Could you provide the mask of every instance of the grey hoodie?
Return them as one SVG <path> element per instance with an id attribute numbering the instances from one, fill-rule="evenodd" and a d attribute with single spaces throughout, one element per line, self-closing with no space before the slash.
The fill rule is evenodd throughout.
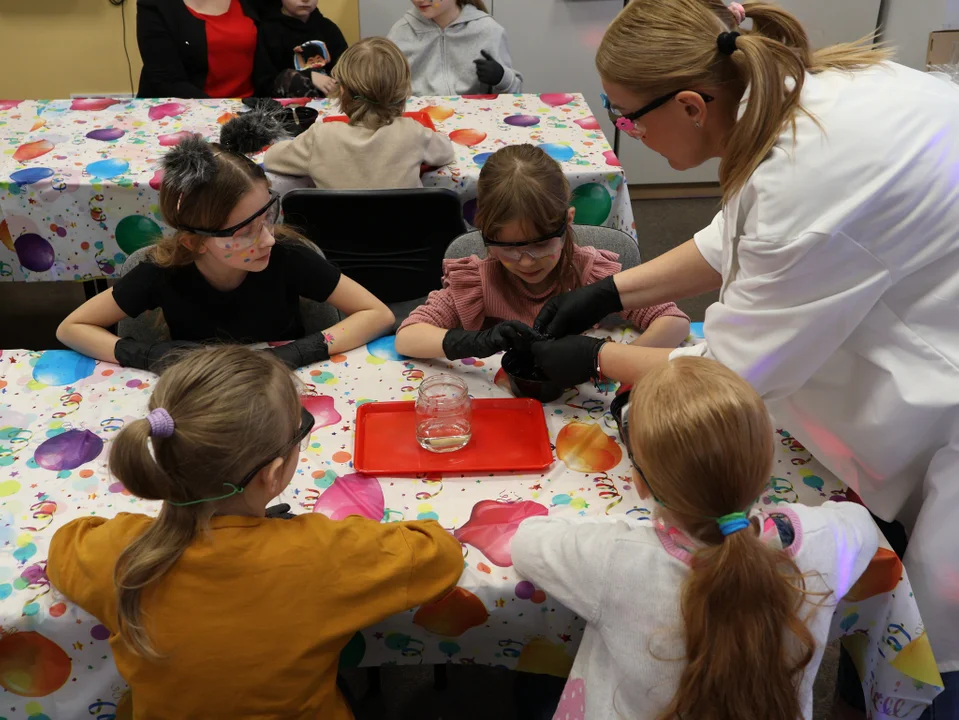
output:
<path id="1" fill-rule="evenodd" d="M 398 45 L 410 63 L 412 72 L 412 91 L 415 96 L 437 95 L 442 96 L 489 93 L 489 86 L 481 84 L 477 77 L 474 60 L 482 59 L 481 51 L 485 50 L 504 67 L 505 72 L 502 81 L 492 89 L 494 93 L 519 93 L 522 87 L 522 75 L 511 67 L 512 63 L 507 44 L 506 32 L 491 16 L 470 5 L 465 5 L 457 19 L 443 30 L 434 21 L 425 19 L 416 9 L 409 9 L 390 31 L 388 38 Z"/>

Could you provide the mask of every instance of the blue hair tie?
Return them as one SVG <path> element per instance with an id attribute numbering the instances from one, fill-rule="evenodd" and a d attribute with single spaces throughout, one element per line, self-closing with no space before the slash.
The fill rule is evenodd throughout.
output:
<path id="1" fill-rule="evenodd" d="M 746 512 L 734 512 L 715 519 L 723 536 L 727 536 L 747 528 L 751 525 Z"/>

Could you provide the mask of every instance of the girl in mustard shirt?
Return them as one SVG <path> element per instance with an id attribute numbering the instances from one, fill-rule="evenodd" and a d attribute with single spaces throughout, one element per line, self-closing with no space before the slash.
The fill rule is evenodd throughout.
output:
<path id="1" fill-rule="evenodd" d="M 117 669 L 132 689 L 137 720 L 159 720 L 172 717 L 347 719 L 354 717 L 335 683 L 339 653 L 358 630 L 437 597 L 456 584 L 463 566 L 460 543 L 433 521 L 381 524 L 358 516 L 335 522 L 320 514 L 300 515 L 288 520 L 266 517 L 266 506 L 289 485 L 299 463 L 300 445 L 309 440 L 314 418 L 301 407 L 293 376 L 277 358 L 239 346 L 197 350 L 171 367 L 158 379 L 147 417 L 128 423 L 113 442 L 109 469 L 136 497 L 163 502 L 157 517 L 122 512 L 114 518 L 77 518 L 58 530 L 51 543 L 47 570 L 50 580 L 67 597 L 108 627 Z"/>

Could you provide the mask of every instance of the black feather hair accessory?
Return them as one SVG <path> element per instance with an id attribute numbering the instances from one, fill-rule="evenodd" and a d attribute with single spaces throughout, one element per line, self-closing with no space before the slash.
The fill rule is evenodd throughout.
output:
<path id="1" fill-rule="evenodd" d="M 243 113 L 232 119 L 223 126 L 220 137 L 220 146 L 227 151 L 242 154 L 252 154 L 257 152 L 279 140 L 287 139 L 291 137 L 285 128 L 276 109 L 265 105 Z M 276 108 L 282 109 L 277 103 Z"/>
<path id="2" fill-rule="evenodd" d="M 217 168 L 214 148 L 198 133 L 184 139 L 166 153 L 161 160 L 161 165 L 164 171 L 163 183 L 178 194 L 183 195 L 190 193 L 213 179 Z"/>

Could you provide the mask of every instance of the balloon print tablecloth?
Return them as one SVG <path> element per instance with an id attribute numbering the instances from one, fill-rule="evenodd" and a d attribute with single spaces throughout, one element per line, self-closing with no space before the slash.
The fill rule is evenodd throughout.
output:
<path id="1" fill-rule="evenodd" d="M 544 408 L 556 458 L 546 472 L 517 476 L 365 477 L 351 467 L 356 407 L 369 401 L 412 399 L 424 375 L 451 368 L 463 376 L 475 397 L 508 396 L 498 359 L 416 362 L 397 357 L 391 337 L 298 373 L 306 384 L 304 404 L 316 417 L 316 427 L 290 489 L 282 497 L 298 513 L 321 512 L 335 518 L 355 513 L 386 522 L 434 517 L 463 543 L 465 569 L 457 588 L 438 604 L 401 614 L 356 635 L 341 657 L 345 667 L 395 664 L 483 664 L 558 675 L 568 673 L 584 628 L 583 621 L 513 570 L 509 548 L 511 536 L 523 518 L 539 515 L 625 516 L 648 522 L 651 513 L 630 482 L 629 465 L 608 412 L 613 387 L 582 387 Z M 126 422 L 144 415 L 156 376 L 91 360 L 70 351 L 3 351 L 0 355 L 0 693 L 0 717 L 23 720 L 129 717 L 129 697 L 113 663 L 106 628 L 51 588 L 44 569 L 51 534 L 70 519 L 91 514 L 111 516 L 120 511 L 156 512 L 159 504 L 134 499 L 106 471 L 111 440 Z M 938 674 L 906 576 L 895 554 L 884 548 L 835 614 L 834 633 L 849 636 L 850 646 L 861 667 L 874 717 L 915 718 L 937 690 Z M 770 509 L 784 503 L 856 499 L 783 430 L 778 430 L 775 475 L 762 502 Z"/>
<path id="2" fill-rule="evenodd" d="M 126 257 L 167 230 L 159 214 L 158 193 L 162 175 L 158 170 L 158 159 L 188 133 L 198 133 L 217 140 L 221 125 L 245 108 L 236 100 L 136 100 L 82 99 L 74 100 L 0 101 L 0 281 L 79 280 L 115 276 Z M 410 99 L 408 110 L 427 110 L 438 131 L 449 134 L 458 152 L 454 164 L 424 175 L 424 185 L 451 188 L 461 196 L 467 221 L 475 214 L 476 183 L 482 163 L 501 146 L 529 142 L 538 145 L 562 164 L 571 184 L 578 223 L 616 227 L 635 236 L 635 227 L 624 172 L 581 94 L 543 94 Z M 273 176 L 279 191 L 310 184 L 306 181 Z M 327 100 L 310 102 L 323 116 L 339 113 Z"/>

